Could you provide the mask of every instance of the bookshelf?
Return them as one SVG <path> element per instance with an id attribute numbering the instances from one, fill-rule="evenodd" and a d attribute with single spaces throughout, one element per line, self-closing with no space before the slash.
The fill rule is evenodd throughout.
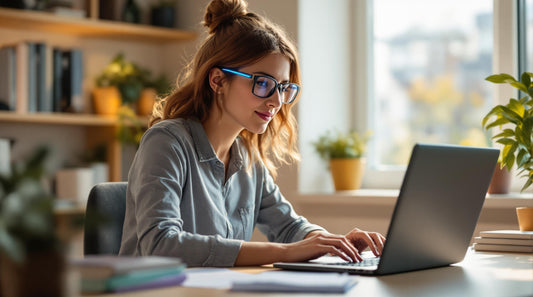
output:
<path id="1" fill-rule="evenodd" d="M 0 8 L 0 27 L 6 27 L 71 35 L 85 37 L 90 37 L 109 38 L 125 40 L 130 40 L 138 42 L 157 42 L 161 43 L 192 40 L 196 39 L 196 33 L 174 29 L 157 27 L 139 24 L 132 24 L 115 21 L 101 20 L 89 18 L 77 18 L 36 11 L 14 9 L 4 8 Z"/>
<path id="2" fill-rule="evenodd" d="M 45 36 L 47 41 L 64 37 L 79 40 L 86 38 L 102 42 L 107 40 L 127 42 L 128 47 L 139 45 L 145 48 L 148 43 L 158 49 L 164 48 L 168 45 L 195 40 L 197 34 L 193 32 L 171 28 L 163 28 L 140 24 L 133 24 L 116 21 L 100 20 L 92 13 L 93 7 L 89 13 L 90 17 L 80 18 L 58 15 L 46 12 L 14 9 L 0 7 L 0 30 L 16 30 L 16 34 L 22 33 L 20 37 L 21 41 L 30 36 L 37 34 Z M 76 127 L 83 130 L 85 135 L 85 146 L 88 150 L 98 145 L 105 144 L 107 148 L 107 162 L 109 166 L 109 181 L 122 181 L 122 145 L 116 138 L 116 134 L 119 124 L 116 117 L 106 117 L 92 114 L 50 113 L 37 112 L 33 113 L 25 113 L 6 111 L 0 111 L 0 125 L 5 124 L 34 127 L 38 129 L 45 129 L 50 125 L 57 127 Z M 92 62 L 90 53 L 98 50 L 89 46 L 83 51 L 89 51 L 87 64 Z M 143 119 L 146 125 L 149 119 Z M 89 102 L 89 98 L 85 98 L 85 102 Z M 89 2 L 95 4 L 95 0 Z"/>

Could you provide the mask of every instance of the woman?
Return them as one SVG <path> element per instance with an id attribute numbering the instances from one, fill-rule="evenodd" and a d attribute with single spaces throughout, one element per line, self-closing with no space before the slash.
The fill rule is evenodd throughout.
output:
<path id="1" fill-rule="evenodd" d="M 214 0 L 207 6 L 204 19 L 209 35 L 190 64 L 186 83 L 165 99 L 155 109 L 151 126 L 143 137 L 129 173 L 126 213 L 120 255 L 159 255 L 179 257 L 190 266 L 230 266 L 267 264 L 279 261 L 303 261 L 329 253 L 337 255 L 349 261 L 361 261 L 359 252 L 368 247 L 378 256 L 381 252 L 385 238 L 381 234 L 354 229 L 346 235 L 335 235 L 297 215 L 288 201 L 282 196 L 273 180 L 277 172 L 273 160 L 297 159 L 296 142 L 296 122 L 290 110 L 300 91 L 299 66 L 295 48 L 280 29 L 262 17 L 246 11 L 246 3 L 241 0 Z M 269 242 L 249 242 L 255 225 L 268 236 Z"/>

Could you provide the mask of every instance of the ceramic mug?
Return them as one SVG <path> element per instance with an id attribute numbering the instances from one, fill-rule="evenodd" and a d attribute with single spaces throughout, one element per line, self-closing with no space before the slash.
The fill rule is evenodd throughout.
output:
<path id="1" fill-rule="evenodd" d="M 519 225 L 520 231 L 533 231 L 533 207 L 517 207 L 516 210 Z"/>

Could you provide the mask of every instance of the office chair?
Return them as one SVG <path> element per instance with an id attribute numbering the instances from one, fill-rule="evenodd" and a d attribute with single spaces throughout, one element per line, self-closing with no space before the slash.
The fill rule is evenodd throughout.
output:
<path id="1" fill-rule="evenodd" d="M 91 190 L 88 199 L 86 211 L 86 216 L 84 232 L 84 255 L 99 254 L 108 254 L 117 255 L 119 251 L 121 242 L 122 230 L 124 221 L 126 204 L 126 194 L 127 182 L 107 182 L 95 185 Z"/>

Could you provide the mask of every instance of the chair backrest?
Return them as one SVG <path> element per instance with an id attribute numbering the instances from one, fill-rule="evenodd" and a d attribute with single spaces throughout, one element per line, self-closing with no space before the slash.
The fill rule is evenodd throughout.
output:
<path id="1" fill-rule="evenodd" d="M 86 211 L 86 222 L 84 230 L 84 255 L 97 254 L 110 254 L 117 255 L 119 251 L 121 242 L 123 224 L 125 215 L 127 182 L 108 182 L 95 185 L 91 190 L 88 199 Z"/>

